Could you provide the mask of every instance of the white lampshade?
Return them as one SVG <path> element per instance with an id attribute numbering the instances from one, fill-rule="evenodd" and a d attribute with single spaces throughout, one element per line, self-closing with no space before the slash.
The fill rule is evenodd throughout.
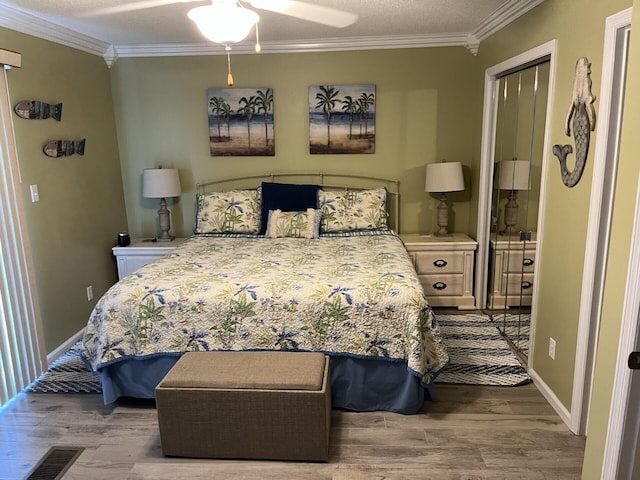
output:
<path id="1" fill-rule="evenodd" d="M 522 160 L 507 160 L 500 162 L 499 180 L 498 185 L 501 190 L 530 190 L 530 162 Z"/>
<path id="2" fill-rule="evenodd" d="M 435 192 L 440 193 L 444 192 L 461 191 L 465 189 L 464 184 L 463 171 L 461 162 L 444 162 L 440 163 L 427 164 L 426 171 L 425 192 Z"/>
<path id="3" fill-rule="evenodd" d="M 159 198 L 176 197 L 181 194 L 181 189 L 179 177 L 177 169 L 167 169 L 160 168 L 156 169 L 145 169 L 143 173 L 143 196 L 146 198 Z"/>
<path id="4" fill-rule="evenodd" d="M 189 11 L 188 16 L 191 20 L 195 22 L 202 34 L 210 40 L 219 44 L 227 45 L 239 42 L 245 38 L 249 33 L 252 27 L 258 22 L 260 18 L 257 13 L 249 9 L 238 6 L 235 0 L 215 0 L 213 4 L 194 8 Z"/>

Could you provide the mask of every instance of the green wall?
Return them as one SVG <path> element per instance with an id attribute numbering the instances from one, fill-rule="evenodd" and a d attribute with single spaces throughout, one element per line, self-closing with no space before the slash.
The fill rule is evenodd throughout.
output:
<path id="1" fill-rule="evenodd" d="M 291 54 L 231 55 L 235 88 L 274 88 L 275 157 L 212 157 L 209 152 L 206 89 L 226 87 L 226 56 L 211 56 L 119 59 L 111 70 L 129 230 L 133 236 L 152 237 L 156 232 L 158 201 L 141 197 L 141 176 L 143 169 L 160 165 L 179 168 L 183 193 L 178 200 L 168 201 L 172 216 L 172 232 L 180 237 L 190 235 L 194 225 L 195 197 L 194 185 L 199 182 L 241 175 L 289 170 L 354 173 L 399 179 L 401 188 L 401 232 L 428 232 L 436 228 L 437 196 L 424 193 L 425 164 L 443 160 L 460 161 L 466 166 L 467 191 L 449 195 L 453 204 L 452 229 L 466 232 L 470 223 L 469 201 L 473 187 L 469 180 L 477 95 L 481 95 L 481 86 L 470 84 L 469 79 L 475 71 L 476 58 L 463 47 Z M 308 86 L 325 85 L 376 84 L 376 146 L 374 154 L 344 155 L 310 155 L 308 147 Z"/>
<path id="2" fill-rule="evenodd" d="M 461 47 L 328 53 L 233 55 L 231 61 L 237 87 L 270 87 L 274 89 L 276 155 L 272 157 L 211 157 L 208 151 L 205 92 L 209 87 L 226 87 L 226 57 L 212 56 L 119 59 L 109 72 L 102 58 L 0 28 L 0 46 L 23 53 L 23 68 L 8 72 L 12 103 L 25 98 L 64 103 L 63 122 L 14 120 L 39 297 L 42 309 L 47 352 L 83 327 L 94 302 L 87 302 L 85 288 L 92 283 L 97 298 L 117 279 L 110 249 L 119 230 L 128 228 L 132 235 L 151 237 L 156 233 L 157 202 L 141 197 L 142 169 L 160 165 L 179 168 L 184 195 L 170 203 L 173 233 L 188 236 L 194 227 L 194 183 L 250 173 L 302 170 L 369 174 L 400 179 L 402 193 L 401 232 L 425 232 L 435 229 L 437 198 L 424 193 L 424 164 L 459 159 L 465 166 L 466 191 L 448 196 L 453 203 L 452 230 L 474 233 L 476 225 L 484 69 L 553 39 L 559 40 L 555 94 L 552 105 L 551 144 L 569 142 L 563 131 L 571 95 L 576 60 L 585 55 L 592 63 L 593 93 L 599 95 L 605 18 L 630 6 L 640 7 L 640 0 L 548 0 L 482 43 L 477 58 Z M 539 262 L 540 286 L 533 367 L 564 405 L 570 409 L 593 160 L 591 152 L 582 181 L 571 190 L 562 184 L 556 157 L 549 156 L 544 241 Z M 585 459 L 584 478 L 599 478 L 607 426 L 630 241 L 630 224 L 638 174 L 638 112 L 634 107 L 640 100 L 639 40 L 633 37 L 609 266 Z M 376 153 L 371 155 L 312 155 L 308 154 L 307 89 L 310 84 L 376 84 Z M 50 139 L 87 137 L 86 155 L 50 160 L 40 149 Z M 42 202 L 31 204 L 28 194 L 28 184 L 38 183 Z M 549 335 L 557 340 L 556 361 L 546 355 Z"/>
<path id="3" fill-rule="evenodd" d="M 7 74 L 11 104 L 24 100 L 38 100 L 50 103 L 63 103 L 62 120 L 27 120 L 13 115 L 28 231 L 33 254 L 34 273 L 41 311 L 46 352 L 52 351 L 85 326 L 95 301 L 118 279 L 111 251 L 118 231 L 127 228 L 109 73 L 103 58 L 6 29 L 0 29 L 0 47 L 22 53 L 22 68 L 9 70 Z M 76 155 L 52 159 L 44 155 L 42 148 L 48 141 L 61 139 L 78 140 L 86 137 L 86 151 L 84 156 Z M 40 199 L 38 203 L 31 203 L 29 192 L 30 184 L 38 184 Z M 89 285 L 93 286 L 94 300 L 88 302 L 86 290 Z"/>

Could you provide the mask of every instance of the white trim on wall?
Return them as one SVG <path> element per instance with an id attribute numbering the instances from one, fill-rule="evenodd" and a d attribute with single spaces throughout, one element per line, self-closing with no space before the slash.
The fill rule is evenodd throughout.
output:
<path id="1" fill-rule="evenodd" d="M 529 368 L 528 372 L 537 388 L 549 403 L 561 419 L 566 425 L 569 425 L 571 418 L 571 413 L 562 403 L 546 383 L 533 368 Z"/>
<path id="2" fill-rule="evenodd" d="M 84 326 L 83 328 L 60 345 L 53 351 L 47 355 L 47 365 L 50 367 L 52 363 L 63 355 L 80 340 L 82 339 L 85 331 Z"/>
<path id="3" fill-rule="evenodd" d="M 303 41 L 262 43 L 263 53 L 323 52 L 337 51 L 454 46 L 463 46 L 476 55 L 481 41 L 507 25 L 540 4 L 544 0 L 506 0 L 503 4 L 479 25 L 476 31 L 445 34 L 427 34 L 309 39 Z M 14 6 L 0 4 L 0 26 L 48 40 L 103 57 L 109 67 L 120 57 L 190 56 L 197 55 L 226 55 L 224 48 L 219 45 L 208 42 L 190 43 L 123 45 L 111 44 L 78 32 Z M 234 54 L 245 53 L 255 54 L 255 45 L 239 44 L 234 46 Z"/>
<path id="4" fill-rule="evenodd" d="M 625 425 L 637 425 L 639 416 L 637 409 L 637 404 L 629 405 L 633 371 L 627 367 L 627 357 L 629 353 L 635 350 L 640 328 L 640 175 L 638 181 L 633 229 L 629 259 L 621 328 L 616 362 L 615 375 L 603 463 L 602 479 L 615 479 L 620 480 L 630 478 L 626 475 L 622 475 L 619 469 L 622 458 Z M 635 449 L 630 444 L 625 447 L 630 449 L 632 454 Z M 631 434 L 638 435 L 637 430 Z M 634 411 L 630 412 L 630 406 Z"/>

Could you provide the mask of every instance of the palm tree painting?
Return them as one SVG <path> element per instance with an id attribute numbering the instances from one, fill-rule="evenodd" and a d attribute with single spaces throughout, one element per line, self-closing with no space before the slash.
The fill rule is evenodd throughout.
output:
<path id="1" fill-rule="evenodd" d="M 375 153 L 375 85 L 319 85 L 309 87 L 309 125 L 310 129 L 309 146 L 311 154 Z"/>
<path id="2" fill-rule="evenodd" d="M 273 100 L 273 89 L 269 88 L 247 89 L 223 88 L 208 88 L 207 93 L 207 103 L 208 125 L 210 152 L 211 156 L 275 156 Z"/>

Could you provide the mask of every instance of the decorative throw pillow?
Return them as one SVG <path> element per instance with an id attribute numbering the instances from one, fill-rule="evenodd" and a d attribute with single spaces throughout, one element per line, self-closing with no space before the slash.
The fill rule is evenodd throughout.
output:
<path id="1" fill-rule="evenodd" d="M 319 190 L 318 195 L 318 203 L 322 215 L 321 226 L 322 232 L 340 232 L 358 230 L 387 229 L 386 197 L 387 193 L 384 187 L 371 190 L 355 191 L 331 191 Z"/>
<path id="2" fill-rule="evenodd" d="M 261 187 L 262 191 L 262 217 L 260 229 L 260 234 L 266 234 L 266 230 L 268 221 L 268 215 L 270 210 L 280 210 L 284 212 L 297 211 L 304 211 L 308 208 L 317 208 L 317 193 L 319 188 L 317 185 L 305 184 L 286 184 L 267 182 L 263 182 Z"/>
<path id="3" fill-rule="evenodd" d="M 309 208 L 304 212 L 284 212 L 278 209 L 269 211 L 266 237 L 273 238 L 287 237 L 308 238 L 319 238 L 319 228 L 321 215 L 319 210 Z"/>
<path id="4" fill-rule="evenodd" d="M 257 234 L 260 228 L 261 212 L 260 189 L 253 190 L 233 190 L 226 192 L 215 192 L 198 195 L 197 202 L 196 226 L 194 230 L 195 234 L 216 233 L 234 233 Z"/>

